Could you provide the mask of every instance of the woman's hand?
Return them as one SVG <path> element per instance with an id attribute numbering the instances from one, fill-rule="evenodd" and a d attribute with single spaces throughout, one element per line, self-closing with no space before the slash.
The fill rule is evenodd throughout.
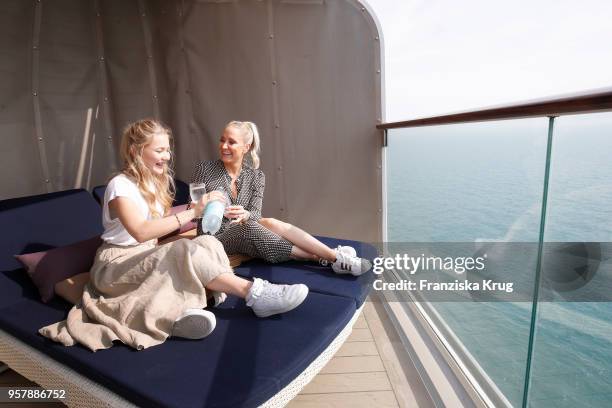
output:
<path id="1" fill-rule="evenodd" d="M 208 202 L 212 201 L 217 200 L 225 202 L 228 201 L 224 193 L 220 191 L 211 191 L 213 192 L 206 193 L 199 201 L 191 203 L 191 208 L 193 208 L 195 212 L 195 217 L 201 217 L 204 210 Z"/>
<path id="2" fill-rule="evenodd" d="M 231 222 L 232 224 L 245 222 L 249 218 L 250 214 L 249 211 L 245 210 L 242 205 L 234 205 L 232 206 L 228 206 L 225 211 L 224 216 L 230 219 L 234 219 Z"/>

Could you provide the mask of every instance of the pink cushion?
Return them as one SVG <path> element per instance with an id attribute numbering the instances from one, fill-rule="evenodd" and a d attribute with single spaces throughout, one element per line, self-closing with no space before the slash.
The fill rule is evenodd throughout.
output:
<path id="1" fill-rule="evenodd" d="M 56 283 L 81 273 L 89 271 L 94 261 L 95 255 L 98 248 L 102 243 L 101 237 L 96 237 L 81 241 L 64 247 L 60 247 L 45 251 L 26 254 L 14 255 L 24 266 L 28 274 L 38 289 L 43 302 L 47 302 L 54 297 L 54 287 Z"/>

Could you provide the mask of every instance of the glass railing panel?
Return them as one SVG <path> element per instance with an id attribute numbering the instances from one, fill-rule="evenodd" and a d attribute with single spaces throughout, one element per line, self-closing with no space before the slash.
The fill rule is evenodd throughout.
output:
<path id="1" fill-rule="evenodd" d="M 518 242 L 537 242 L 545 159 L 548 120 L 544 118 L 397 129 L 390 130 L 388 134 L 387 165 L 387 196 L 388 240 L 397 242 L 409 240 L 413 242 L 472 242 L 476 240 L 500 240 Z"/>
<path id="2" fill-rule="evenodd" d="M 560 117 L 555 119 L 547 211 L 541 285 L 531 367 L 528 407 L 609 407 L 612 400 L 612 301 L 612 196 L 612 113 Z"/>
<path id="3" fill-rule="evenodd" d="M 389 130 L 386 156 L 388 241 L 398 243 L 441 243 L 438 249 L 448 250 L 477 242 L 529 242 L 530 256 L 523 260 L 523 284 L 533 288 L 541 210 L 548 124 L 548 118 L 538 118 Z M 439 301 L 427 303 L 430 316 L 464 365 L 491 390 L 502 395 L 511 405 L 520 406 L 522 401 L 532 304 L 529 300 L 521 302 L 491 301 Z"/>

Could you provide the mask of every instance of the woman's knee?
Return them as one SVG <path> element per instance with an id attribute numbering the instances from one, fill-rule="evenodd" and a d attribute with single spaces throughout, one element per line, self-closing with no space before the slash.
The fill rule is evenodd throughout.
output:
<path id="1" fill-rule="evenodd" d="M 287 231 L 290 227 L 291 225 L 287 223 L 274 218 L 263 218 L 259 220 L 260 224 L 268 229 L 277 233 L 281 233 Z"/>
<path id="2" fill-rule="evenodd" d="M 202 247 L 209 248 L 218 252 L 225 252 L 224 245 L 219 239 L 211 235 L 201 235 L 191 240 L 192 243 Z"/>
<path id="3" fill-rule="evenodd" d="M 188 252 L 190 247 L 195 244 L 190 240 L 186 238 L 182 238 L 167 244 L 169 247 L 169 252 L 173 252 L 181 254 Z"/>
<path id="4" fill-rule="evenodd" d="M 170 243 L 170 251 L 178 254 L 182 256 L 186 255 L 188 253 L 194 254 L 198 249 L 200 247 L 208 248 L 214 251 L 219 251 L 224 252 L 223 246 L 221 242 L 213 236 L 207 235 L 203 235 L 191 239 L 183 238 Z"/>

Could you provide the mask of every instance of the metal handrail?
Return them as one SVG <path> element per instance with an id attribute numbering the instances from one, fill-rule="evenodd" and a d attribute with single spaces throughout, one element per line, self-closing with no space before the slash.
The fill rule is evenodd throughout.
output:
<path id="1" fill-rule="evenodd" d="M 464 112 L 397 122 L 380 123 L 376 129 L 386 130 L 390 129 L 472 122 L 550 116 L 555 116 L 606 111 L 612 110 L 612 87 L 569 95 L 559 96 L 513 104 L 487 108 Z"/>

